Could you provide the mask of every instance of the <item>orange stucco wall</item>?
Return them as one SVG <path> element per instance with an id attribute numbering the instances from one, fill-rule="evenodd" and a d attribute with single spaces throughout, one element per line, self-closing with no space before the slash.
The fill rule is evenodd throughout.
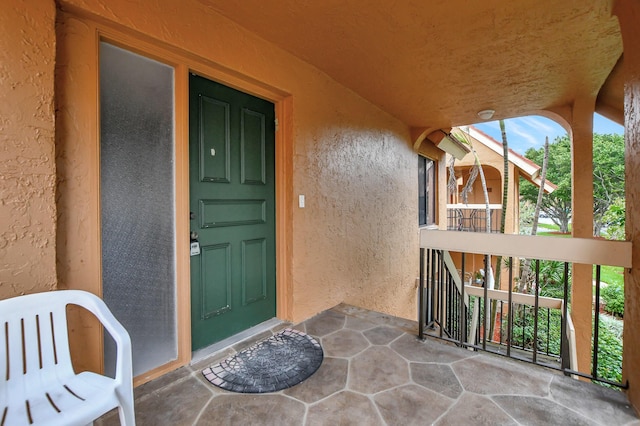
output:
<path id="1" fill-rule="evenodd" d="M 320 71 L 254 35 L 195 0 L 142 2 L 85 0 L 64 0 L 61 8 L 135 31 L 152 42 L 159 41 L 238 73 L 248 78 L 292 95 L 293 161 L 292 191 L 296 202 L 298 193 L 306 196 L 306 208 L 294 207 L 292 218 L 292 285 L 293 299 L 292 320 L 299 321 L 341 302 L 345 302 L 410 318 L 415 316 L 415 278 L 417 274 L 417 160 L 411 146 L 408 127 L 340 85 Z M 67 229 L 77 229 L 73 224 L 66 224 Z"/>
<path id="2" fill-rule="evenodd" d="M 56 228 L 54 138 L 54 73 L 56 40 L 54 30 L 55 6 L 52 0 L 12 0 L 3 3 L 0 15 L 0 26 L 2 33 L 0 40 L 0 299 L 28 293 L 50 290 L 56 287 L 55 248 Z"/>

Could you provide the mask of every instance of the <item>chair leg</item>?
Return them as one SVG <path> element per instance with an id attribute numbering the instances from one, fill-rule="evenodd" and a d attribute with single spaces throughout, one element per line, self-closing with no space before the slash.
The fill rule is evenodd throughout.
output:
<path id="1" fill-rule="evenodd" d="M 118 409 L 120 424 L 123 426 L 135 426 L 135 418 L 133 406 L 130 402 L 124 402 L 123 405 L 119 406 Z"/>
<path id="2" fill-rule="evenodd" d="M 119 402 L 118 410 L 120 422 L 121 426 L 135 426 L 135 418 L 134 403 L 133 386 L 131 385 L 127 386 L 123 385 L 116 390 L 118 402 Z"/>

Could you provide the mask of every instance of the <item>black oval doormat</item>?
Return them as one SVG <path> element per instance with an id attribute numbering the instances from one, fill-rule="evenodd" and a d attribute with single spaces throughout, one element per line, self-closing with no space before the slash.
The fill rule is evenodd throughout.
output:
<path id="1" fill-rule="evenodd" d="M 222 362 L 207 368 L 202 371 L 206 379 L 214 385 L 229 391 L 244 393 L 262 393 L 273 392 L 291 387 L 310 377 L 321 365 L 323 358 L 323 350 L 319 343 L 308 335 L 300 331 L 292 329 L 286 329 L 228 358 Z"/>

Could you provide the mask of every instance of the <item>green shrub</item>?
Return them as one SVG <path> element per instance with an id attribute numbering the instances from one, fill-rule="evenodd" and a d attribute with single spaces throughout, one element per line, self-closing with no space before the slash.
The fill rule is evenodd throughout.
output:
<path id="1" fill-rule="evenodd" d="M 537 350 L 552 355 L 560 355 L 561 339 L 561 310 L 554 310 L 540 309 L 538 321 L 538 335 L 535 344 Z M 513 328 L 513 334 L 511 338 L 511 344 L 516 347 L 521 347 L 531 350 L 534 346 L 534 336 L 535 322 L 533 308 L 529 306 L 514 305 Z M 559 261 L 540 261 L 539 274 L 540 296 L 557 298 L 562 300 L 564 296 L 564 263 Z M 506 336 L 508 323 L 506 318 L 502 321 L 503 335 Z M 535 276 L 536 261 L 533 261 L 530 266 L 532 275 Z M 571 271 L 569 268 L 568 276 L 570 296 Z"/>
<path id="2" fill-rule="evenodd" d="M 561 311 L 553 309 L 549 310 L 542 307 L 539 312 L 536 348 L 539 352 L 559 356 L 561 347 Z M 532 350 L 534 346 L 535 319 L 534 315 L 533 308 L 520 305 L 514 305 L 513 328 L 513 333 L 511 337 L 511 344 L 515 347 L 521 347 L 527 349 Z M 503 332 L 506 341 L 508 322 L 506 315 L 502 322 Z"/>
<path id="3" fill-rule="evenodd" d="M 622 353 L 623 347 L 622 336 L 623 322 L 607 315 L 601 315 L 600 320 L 598 348 L 598 364 L 597 373 L 599 377 L 612 381 L 622 382 Z"/>
<path id="4" fill-rule="evenodd" d="M 623 317 L 624 313 L 624 286 L 619 284 L 611 284 L 601 289 L 600 295 L 605 305 L 605 310 L 613 315 Z"/>

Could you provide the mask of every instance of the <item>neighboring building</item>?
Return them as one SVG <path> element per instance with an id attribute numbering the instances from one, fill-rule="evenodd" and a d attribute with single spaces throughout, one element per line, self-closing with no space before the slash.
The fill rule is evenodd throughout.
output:
<path id="1" fill-rule="evenodd" d="M 481 232 L 486 232 L 485 200 L 481 180 L 479 176 L 475 181 L 467 203 L 464 203 L 460 194 L 467 183 L 472 168 L 475 162 L 474 154 L 469 153 L 460 160 L 455 161 L 454 166 L 457 185 L 457 191 L 449 196 L 447 211 L 447 229 Z M 499 232 L 501 223 L 502 197 L 504 164 L 502 143 L 495 140 L 473 126 L 458 129 L 466 134 L 466 139 L 471 143 L 483 168 L 487 189 L 491 213 L 491 232 Z M 539 187 L 541 183 L 540 175 L 541 167 L 509 148 L 508 190 L 505 229 L 504 233 L 516 235 L 519 231 L 519 183 L 521 177 Z M 556 186 L 547 180 L 545 184 L 545 193 L 552 193 Z M 451 160 L 448 156 L 447 163 Z"/>
<path id="2" fill-rule="evenodd" d="M 415 281 L 419 271 L 416 186 L 419 167 L 424 168 L 424 224 L 446 229 L 446 171 L 445 146 L 428 135 L 477 121 L 476 113 L 491 106 L 499 119 L 543 113 L 570 130 L 573 146 L 573 235 L 592 237 L 591 151 L 594 110 L 626 126 L 627 234 L 636 255 L 627 273 L 624 369 L 631 402 L 640 409 L 640 178 L 640 59 L 639 4 L 631 0 L 583 2 L 441 2 L 437 4 L 358 2 L 287 1 L 266 7 L 262 1 L 160 0 L 151 3 L 120 0 L 7 0 L 0 19 L 0 298 L 65 288 L 84 289 L 102 296 L 132 333 L 137 385 L 188 363 L 193 352 L 226 334 L 274 316 L 297 323 L 342 302 L 409 318 L 415 318 Z M 79 367 L 100 370 L 110 350 L 93 320 L 74 310 L 72 340 Z M 581 341 L 591 342 L 591 265 L 581 265 L 572 275 L 584 290 L 571 300 Z M 416 161 L 419 154 L 433 162 Z"/>
<path id="3" fill-rule="evenodd" d="M 504 163 L 502 143 L 495 140 L 473 126 L 454 129 L 462 133 L 464 139 L 472 145 L 473 149 L 461 159 L 454 162 L 454 168 L 457 186 L 457 191 L 448 195 L 447 214 L 447 230 L 477 232 L 487 232 L 486 205 L 480 176 L 476 178 L 466 204 L 462 201 L 461 191 L 467 184 L 471 171 L 476 161 L 475 152 L 485 174 L 490 215 L 490 228 L 492 233 L 500 233 L 502 214 L 502 198 Z M 508 190 L 504 234 L 518 234 L 520 218 L 519 190 L 521 177 L 540 188 L 541 182 L 540 175 L 541 167 L 509 148 L 508 159 Z M 478 254 L 469 259 L 467 265 L 467 280 L 484 268 L 483 256 Z M 551 193 L 556 188 L 553 183 L 545 181 L 545 193 Z M 508 277 L 502 273 L 500 288 L 507 288 Z M 451 155 L 447 155 L 447 165 L 451 160 Z M 451 179 L 447 168 L 447 182 Z M 494 257 L 493 266 L 494 272 L 496 267 Z M 454 256 L 458 265 L 461 261 Z"/>

